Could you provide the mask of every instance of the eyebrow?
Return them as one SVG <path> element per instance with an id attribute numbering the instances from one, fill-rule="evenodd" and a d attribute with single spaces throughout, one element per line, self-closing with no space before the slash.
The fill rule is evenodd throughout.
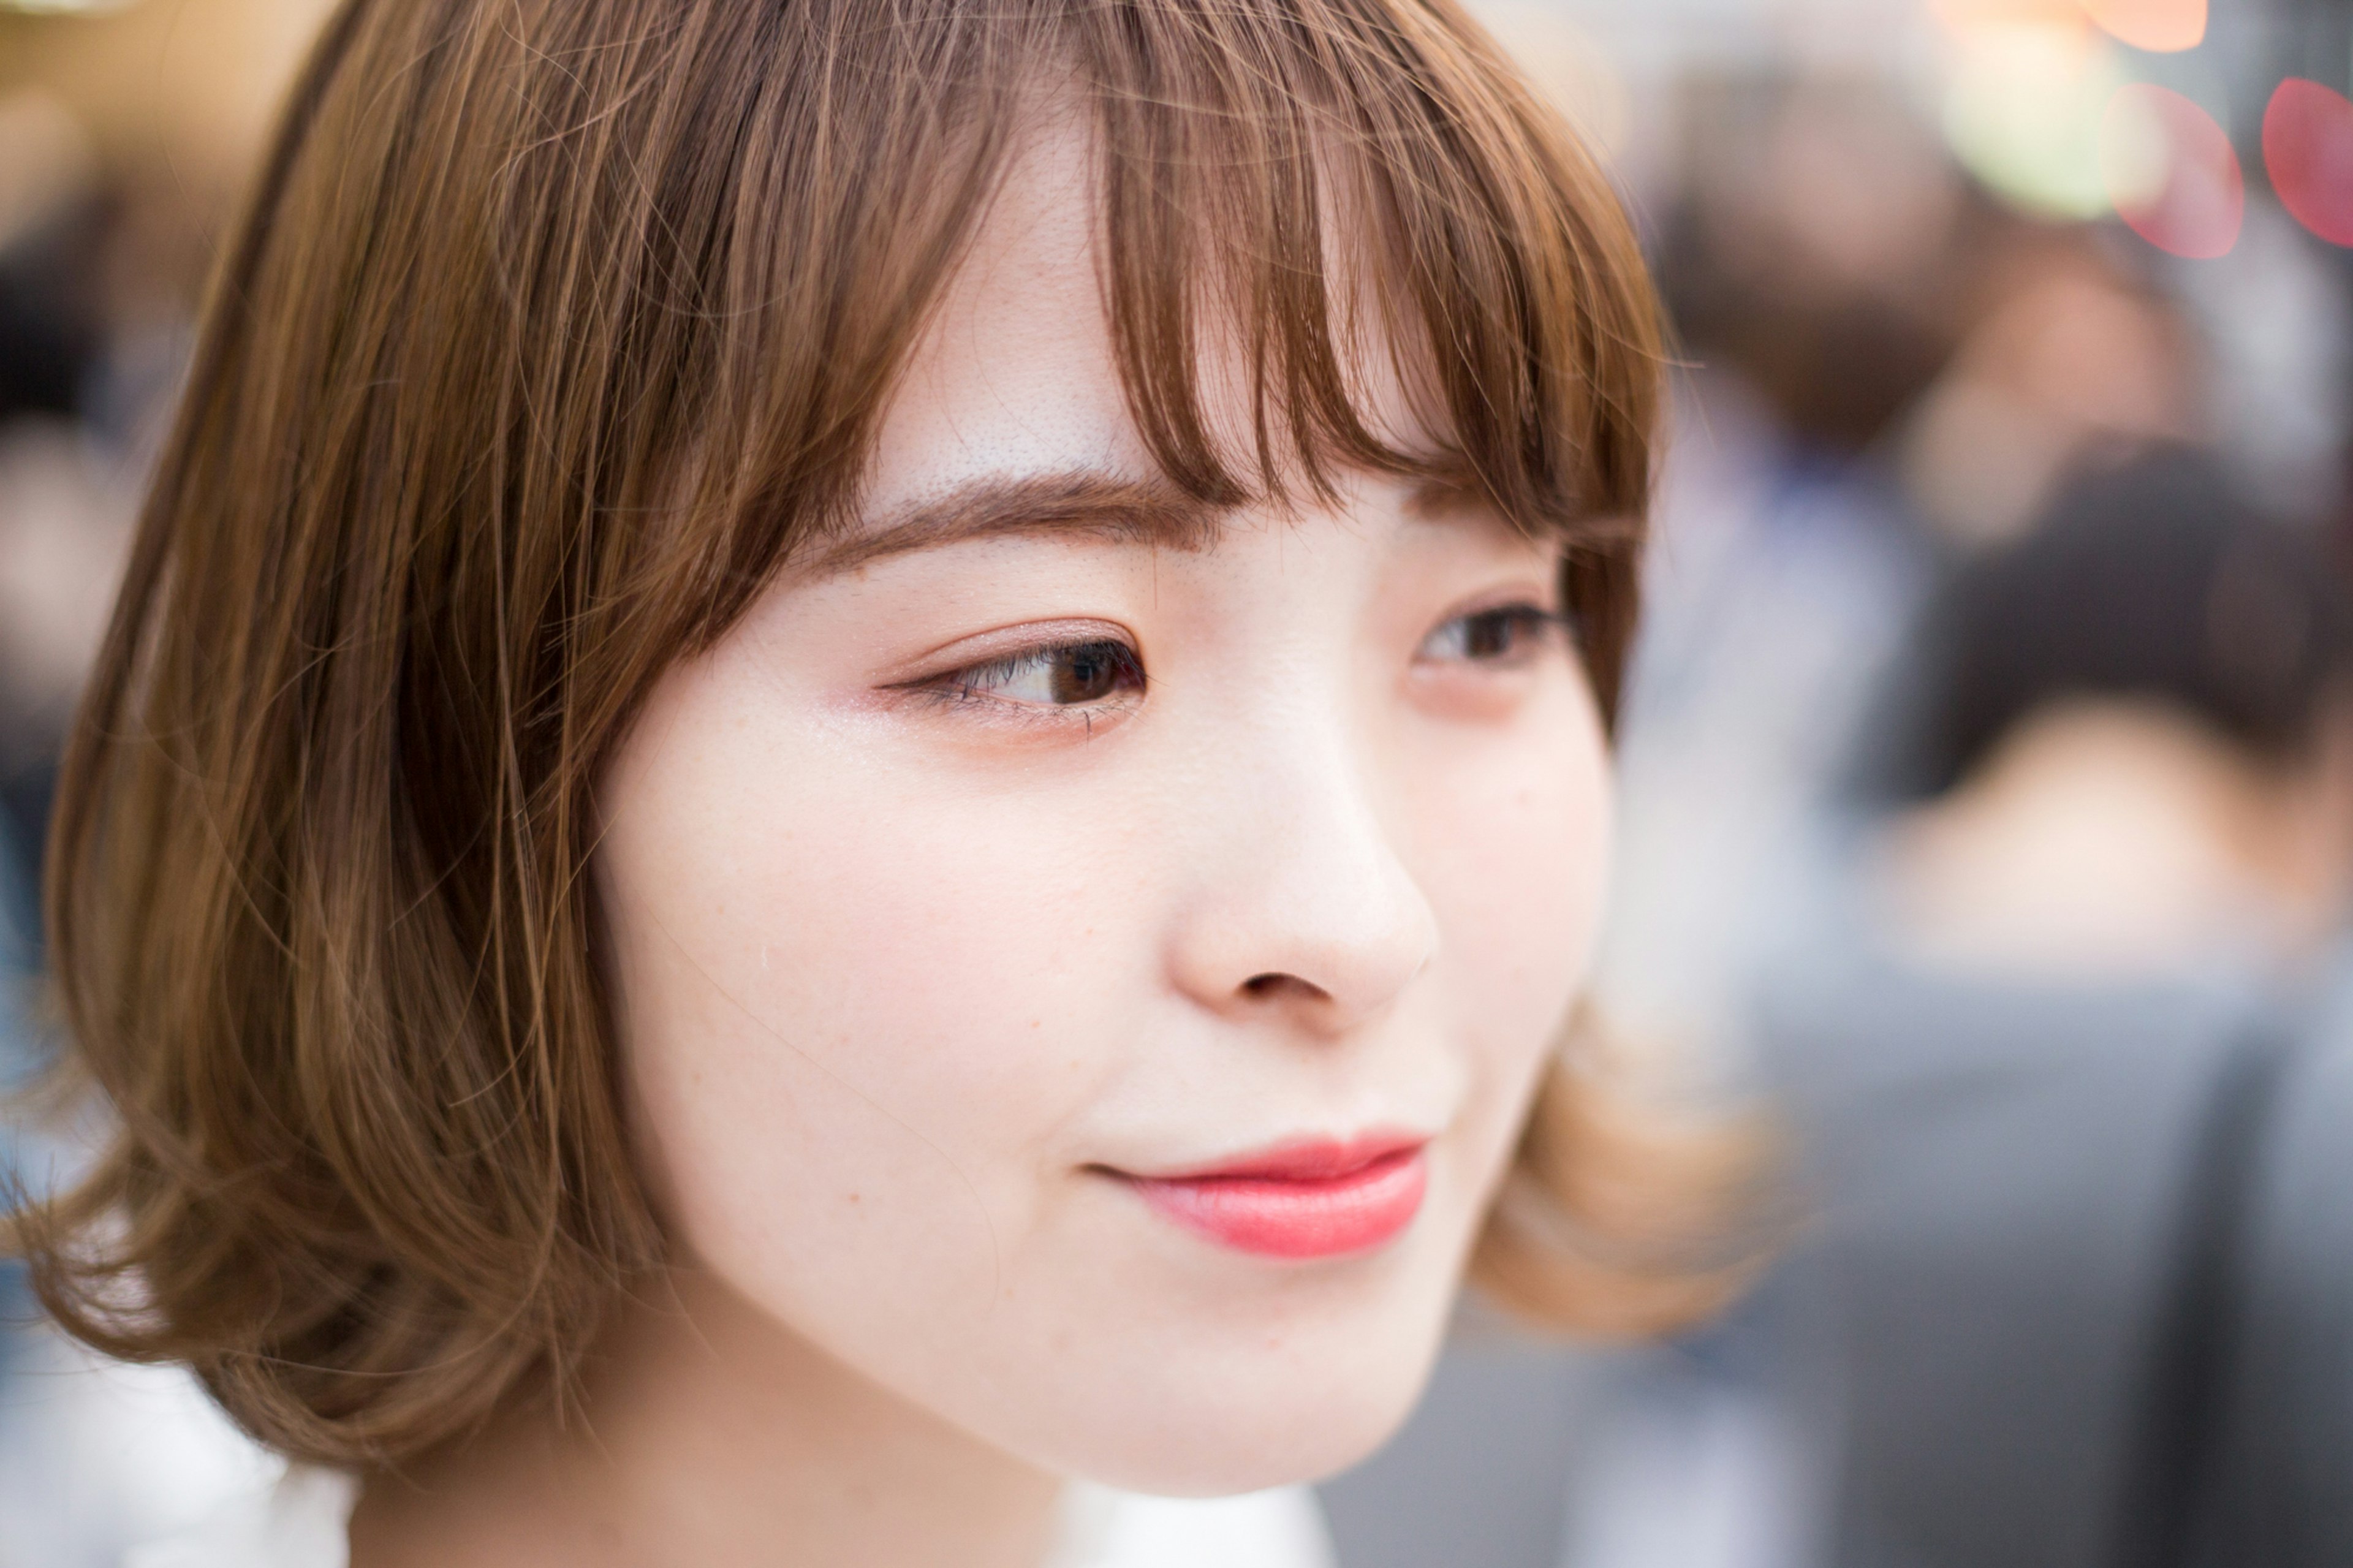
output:
<path id="1" fill-rule="evenodd" d="M 1194 551 L 1212 544 L 1224 525 L 1226 510 L 1193 498 L 1163 478 L 1133 479 L 1090 469 L 1021 476 L 988 476 L 969 480 L 893 516 L 879 526 L 849 530 L 816 551 L 806 568 L 818 575 L 843 574 L 885 557 L 979 539 L 1036 533 L 1083 537 Z"/>

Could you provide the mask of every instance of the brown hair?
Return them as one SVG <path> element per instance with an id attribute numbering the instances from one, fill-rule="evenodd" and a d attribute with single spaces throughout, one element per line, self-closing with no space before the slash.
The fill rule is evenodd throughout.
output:
<path id="1" fill-rule="evenodd" d="M 69 1330 L 115 1355 L 187 1362 L 249 1432 L 297 1457 L 382 1463 L 467 1431 L 522 1392 L 561 1386 L 616 1291 L 661 1253 L 626 1150 L 591 889 L 592 785 L 656 675 L 727 629 L 792 549 L 849 504 L 892 381 L 1039 96 L 1076 102 L 1095 129 L 1105 299 L 1134 416 L 1171 480 L 1221 503 L 1345 464 L 1458 478 L 1525 527 L 1554 533 L 1605 710 L 1631 626 L 1660 358 L 1654 308 L 1632 236 L 1605 181 L 1448 0 L 347 0 L 304 73 L 216 295 L 61 782 L 47 908 L 57 985 L 78 1062 L 113 1104 L 120 1130 L 86 1182 L 16 1220 L 45 1303 Z M 1613 1223 L 1575 1167 L 1590 1148 L 1641 1186 L 1675 1179 L 1574 1126 L 1589 1097 L 1555 1084 L 1483 1258 L 1504 1291 L 1567 1318 L 1629 1322 L 1693 1307 L 1714 1289 L 1653 1258 L 1552 1267 L 1526 1190 L 1589 1237 Z M 1451 449 L 1440 458 L 1385 445 L 1350 401 L 1347 310 L 1324 238 L 1344 179 L 1388 338 Z M 1235 325 L 1255 374 L 1256 451 L 1240 462 L 1207 433 L 1195 359 L 1212 311 Z"/>

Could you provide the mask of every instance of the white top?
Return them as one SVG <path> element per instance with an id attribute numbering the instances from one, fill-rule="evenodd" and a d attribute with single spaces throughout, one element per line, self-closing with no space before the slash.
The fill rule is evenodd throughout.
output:
<path id="1" fill-rule="evenodd" d="M 1214 1500 L 1160 1500 L 1078 1483 L 1066 1495 L 1060 1540 L 1046 1568 L 1334 1568 L 1334 1552 L 1312 1493 L 1295 1487 Z M 194 1531 L 135 1549 L 124 1560 L 123 1568 L 348 1568 L 347 1523 L 359 1489 L 354 1479 L 338 1471 L 296 1467 L 268 1490 L 243 1497 Z"/>

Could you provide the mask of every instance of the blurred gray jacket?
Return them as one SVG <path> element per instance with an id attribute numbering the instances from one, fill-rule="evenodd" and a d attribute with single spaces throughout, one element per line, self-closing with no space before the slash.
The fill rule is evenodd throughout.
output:
<path id="1" fill-rule="evenodd" d="M 2044 990 L 1960 984 L 1873 963 L 1848 973 L 1796 978 L 1779 987 L 1767 1016 L 1773 1065 L 1802 1143 L 1818 1218 L 1810 1242 L 1785 1268 L 1783 1286 L 1807 1305 L 1784 1314 L 1787 1395 L 1808 1411 L 1826 1458 L 1820 1561 L 1845 1568 L 2110 1568 L 2118 1562 L 2153 1417 L 2153 1371 L 2166 1360 L 2207 1126 L 2264 1013 L 2253 991 L 2224 982 Z"/>
<path id="2" fill-rule="evenodd" d="M 1767 1016 L 1771 1058 L 1806 1148 L 1821 1219 L 1783 1281 L 1807 1307 L 1784 1314 L 1787 1397 L 1811 1415 L 1826 1459 L 1820 1562 L 1841 1568 L 2316 1568 L 2353 1564 L 2353 973 L 2316 1008 L 2228 972 L 2137 987 L 2034 989 L 1935 980 L 1850 950 L 1846 961 L 1778 983 Z"/>
<path id="3" fill-rule="evenodd" d="M 2179 1561 L 2209 1568 L 2259 1564 L 2290 1568 L 2335 1568 L 2353 1563 L 2353 965 L 2347 981 L 2305 1030 L 2297 1047 L 2282 1064 L 2242 1216 L 2229 1238 L 2224 1293 L 2215 1327 L 2211 1411 L 2190 1452 L 2191 1527 Z"/>

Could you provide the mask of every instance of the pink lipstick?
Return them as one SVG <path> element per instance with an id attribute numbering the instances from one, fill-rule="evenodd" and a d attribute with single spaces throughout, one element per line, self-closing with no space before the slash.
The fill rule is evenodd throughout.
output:
<path id="1" fill-rule="evenodd" d="M 1346 1141 L 1315 1140 L 1286 1143 L 1212 1167 L 1150 1176 L 1122 1173 L 1155 1213 L 1240 1252 L 1287 1258 L 1318 1258 L 1369 1250 L 1391 1240 L 1405 1229 L 1418 1212 L 1427 1189 L 1426 1139 L 1397 1135 L 1372 1135 Z"/>

